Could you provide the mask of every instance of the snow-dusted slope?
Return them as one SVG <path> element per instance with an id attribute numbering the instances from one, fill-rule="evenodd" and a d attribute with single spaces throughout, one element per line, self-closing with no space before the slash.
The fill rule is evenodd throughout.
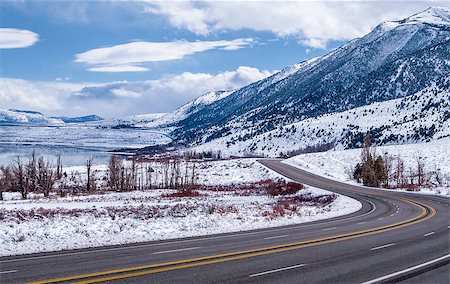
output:
<path id="1" fill-rule="evenodd" d="M 230 135 L 240 141 L 254 140 L 254 136 L 297 122 L 329 113 L 341 112 L 366 105 L 409 96 L 423 92 L 427 88 L 435 87 L 440 90 L 448 90 L 448 86 L 444 81 L 450 73 L 450 23 L 449 18 L 450 12 L 448 8 L 431 8 L 423 12 L 400 21 L 382 23 L 366 36 L 353 40 L 323 57 L 288 68 L 270 77 L 240 89 L 223 99 L 213 103 L 179 122 L 174 132 L 174 136 L 193 144 L 200 144 L 218 139 L 227 139 Z"/>
<path id="2" fill-rule="evenodd" d="M 410 143 L 435 140 L 445 137 L 450 137 L 450 78 L 448 78 L 442 89 L 434 85 L 407 97 L 374 103 L 342 112 L 331 113 L 303 120 L 297 123 L 289 124 L 271 131 L 254 136 L 252 140 L 243 140 L 239 138 L 243 135 L 252 135 L 251 131 L 246 131 L 233 134 L 217 139 L 196 147 L 199 150 L 216 150 L 220 149 L 225 153 L 238 155 L 249 154 L 276 156 L 285 155 L 310 150 L 322 150 L 333 147 L 342 148 L 348 148 L 359 147 L 362 140 L 367 134 L 371 135 L 375 144 L 382 145 Z"/>
<path id="3" fill-rule="evenodd" d="M 184 119 L 190 115 L 193 115 L 199 111 L 204 107 L 222 99 L 230 95 L 233 91 L 213 91 L 209 92 L 182 106 L 173 112 L 167 114 L 152 122 L 145 124 L 146 127 L 153 127 L 170 126 Z"/>
<path id="4" fill-rule="evenodd" d="M 29 111 L 18 110 L 0 109 L 0 124 L 43 124 L 47 125 L 56 124 L 65 124 L 61 119 L 53 118 L 48 117 L 39 112 Z"/>
<path id="5" fill-rule="evenodd" d="M 224 98 L 235 91 L 213 91 L 202 95 L 194 100 L 191 101 L 170 113 L 157 113 L 136 115 L 132 116 L 107 120 L 101 123 L 102 126 L 110 126 L 127 125 L 135 127 L 156 128 L 162 131 L 166 132 L 170 127 L 189 116 L 194 114 L 199 111 L 204 107 L 208 105 Z"/>
<path id="6" fill-rule="evenodd" d="M 105 127 L 124 126 L 140 127 L 144 124 L 152 122 L 159 119 L 164 116 L 168 114 L 169 113 L 152 113 L 150 114 L 146 114 L 134 115 L 126 117 L 117 118 L 105 120 L 100 122 L 101 123 L 92 123 L 98 125 Z"/>
<path id="7" fill-rule="evenodd" d="M 63 116 L 59 117 L 53 117 L 51 118 L 59 119 L 66 123 L 82 123 L 100 121 L 104 120 L 103 118 L 96 115 L 85 115 L 87 116 L 73 117 L 67 117 Z"/>

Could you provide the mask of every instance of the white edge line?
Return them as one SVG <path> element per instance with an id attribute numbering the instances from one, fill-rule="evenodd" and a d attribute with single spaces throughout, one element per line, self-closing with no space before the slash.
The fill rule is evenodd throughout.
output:
<path id="1" fill-rule="evenodd" d="M 433 260 L 417 265 L 406 269 L 389 274 L 363 283 L 361 284 L 371 284 L 379 282 L 385 280 L 389 279 L 389 278 L 397 276 L 408 272 L 413 271 L 419 268 L 438 262 L 447 258 L 450 258 L 450 254 L 448 254 L 446 255 Z"/>
<path id="2" fill-rule="evenodd" d="M 431 232 L 424 235 L 425 237 L 428 236 L 436 234 L 434 233 L 436 232 Z"/>
<path id="3" fill-rule="evenodd" d="M 389 244 L 388 244 L 372 248 L 369 250 L 376 250 L 384 248 L 390 247 L 395 245 L 395 243 L 391 243 Z"/>
<path id="4" fill-rule="evenodd" d="M 188 247 L 190 248 L 185 248 L 169 250 L 163 251 L 153 252 L 152 254 L 154 255 L 159 254 L 163 254 L 175 252 L 185 251 L 192 250 L 200 248 L 201 247 Z"/>
<path id="5" fill-rule="evenodd" d="M 322 229 L 322 231 L 326 231 L 335 229 L 338 227 L 331 227 L 333 228 L 328 228 Z"/>
<path id="6" fill-rule="evenodd" d="M 290 235 L 285 234 L 287 235 L 281 235 L 269 237 L 264 238 L 264 240 L 268 240 L 272 239 L 281 238 L 289 236 Z"/>
<path id="7" fill-rule="evenodd" d="M 5 274 L 17 272 L 19 270 L 11 270 L 7 271 L 0 271 L 0 274 Z"/>
<path id="8" fill-rule="evenodd" d="M 255 277 L 264 275 L 274 273 L 283 271 L 297 268 L 305 266 L 307 264 L 298 264 L 300 265 L 289 266 L 291 267 L 286 267 L 278 269 L 267 271 L 259 273 L 249 275 L 249 277 Z"/>

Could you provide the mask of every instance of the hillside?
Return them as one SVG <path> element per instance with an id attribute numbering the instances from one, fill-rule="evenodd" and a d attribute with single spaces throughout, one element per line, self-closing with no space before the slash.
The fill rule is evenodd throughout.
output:
<path id="1" fill-rule="evenodd" d="M 96 122 L 101 121 L 104 119 L 96 115 L 90 115 L 78 117 L 67 117 L 63 116 L 57 117 L 50 117 L 45 115 L 40 112 L 27 110 L 7 109 L 0 109 L 0 124 L 12 124 L 16 125 L 27 124 L 52 125 L 59 125 L 67 123 L 77 123 Z"/>
<path id="2" fill-rule="evenodd" d="M 0 124 L 42 124 L 46 125 L 57 124 L 62 124 L 64 123 L 61 119 L 48 117 L 39 112 L 31 111 L 20 110 L 8 109 L 0 109 Z"/>
<path id="3" fill-rule="evenodd" d="M 63 116 L 59 117 L 51 117 L 53 118 L 62 120 L 65 123 L 81 123 L 98 121 L 102 121 L 103 119 L 103 118 L 96 115 L 86 115 L 88 116 L 74 117 L 67 117 Z"/>
<path id="4" fill-rule="evenodd" d="M 439 88 L 434 85 L 412 95 L 401 98 L 379 102 L 341 112 L 326 114 L 313 118 L 309 118 L 296 123 L 286 125 L 265 133 L 257 135 L 252 139 L 243 141 L 240 137 L 244 133 L 238 133 L 205 143 L 194 148 L 201 151 L 216 150 L 220 149 L 225 153 L 236 155 L 257 154 L 255 155 L 282 156 L 333 148 L 341 149 L 361 147 L 361 142 L 366 135 L 370 134 L 375 144 L 382 145 L 402 144 L 422 142 L 427 142 L 450 136 L 450 78 L 447 78 L 443 88 Z M 250 136 L 251 132 L 244 132 Z"/>
<path id="5" fill-rule="evenodd" d="M 192 145 L 206 144 L 224 147 L 234 144 L 246 151 L 253 151 L 265 147 L 257 140 L 269 135 L 274 136 L 279 129 L 292 128 L 292 124 L 307 125 L 315 118 L 319 121 L 325 116 L 338 113 L 336 124 L 351 124 L 360 125 L 360 133 L 380 126 L 371 126 L 371 121 L 364 123 L 355 117 L 355 121 L 342 122 L 348 114 L 368 111 L 378 103 L 394 104 L 408 101 L 420 103 L 422 99 L 413 96 L 424 96 L 423 100 L 428 99 L 434 100 L 429 93 L 438 93 L 441 99 L 435 102 L 440 112 L 434 122 L 448 123 L 448 116 L 442 113 L 448 100 L 449 84 L 447 78 L 450 71 L 450 62 L 447 57 L 450 52 L 450 8 L 431 8 L 425 11 L 402 20 L 382 23 L 366 36 L 353 40 L 325 56 L 289 67 L 270 77 L 242 88 L 188 116 L 174 125 L 173 136 Z M 400 143 L 405 140 L 424 141 L 430 138 L 438 138 L 417 128 L 415 117 L 421 117 L 421 110 L 398 106 L 390 110 L 399 113 L 401 117 L 411 117 L 410 111 L 415 112 L 410 124 L 414 126 L 405 137 L 380 139 L 379 143 Z M 342 136 L 342 130 L 330 130 L 333 134 L 328 138 L 317 141 L 305 134 L 300 139 L 305 142 L 288 148 L 294 150 L 309 145 L 317 146 L 317 142 L 332 141 L 344 147 L 351 147 L 359 143 L 362 135 L 355 132 Z M 281 141 L 275 142 L 283 153 L 288 149 L 281 150 Z M 287 135 L 283 141 L 293 138 Z M 389 128 L 396 126 L 394 120 Z M 391 135 L 383 129 L 385 135 Z M 318 122 L 319 126 L 327 123 Z M 270 153 L 278 151 L 270 149 Z M 313 131 L 320 131 L 320 127 Z"/>

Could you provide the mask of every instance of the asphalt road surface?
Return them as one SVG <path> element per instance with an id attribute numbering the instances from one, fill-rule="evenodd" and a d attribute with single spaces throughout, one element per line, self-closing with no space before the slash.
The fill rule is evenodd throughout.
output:
<path id="1" fill-rule="evenodd" d="M 346 184 L 327 179 L 282 163 L 278 160 L 260 160 L 262 164 L 293 180 L 324 189 L 347 195 L 360 201 L 363 205 L 360 211 L 345 216 L 298 225 L 194 238 L 132 244 L 128 245 L 0 258 L 0 283 L 98 283 L 102 282 L 121 283 L 394 283 L 450 283 L 449 223 L 450 219 L 449 198 L 385 191 Z"/>

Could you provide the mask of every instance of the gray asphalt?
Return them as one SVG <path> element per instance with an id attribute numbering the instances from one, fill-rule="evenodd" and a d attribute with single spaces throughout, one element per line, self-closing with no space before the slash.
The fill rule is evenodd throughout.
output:
<path id="1" fill-rule="evenodd" d="M 194 238 L 132 244 L 128 245 L 0 258 L 0 283 L 24 283 L 72 276 L 85 275 L 81 278 L 67 278 L 65 282 L 95 283 L 88 281 L 104 279 L 114 283 L 324 283 L 363 283 L 434 260 L 449 254 L 449 198 L 378 190 L 337 182 L 287 165 L 278 160 L 260 160 L 262 164 L 293 180 L 353 197 L 361 202 L 363 206 L 359 211 L 345 216 L 298 225 Z M 450 283 L 448 258 L 392 277 L 383 281 L 409 283 Z M 141 267 L 160 263 L 159 267 Z M 130 268 L 126 272 L 116 270 Z M 99 275 L 103 271 L 110 271 Z"/>

